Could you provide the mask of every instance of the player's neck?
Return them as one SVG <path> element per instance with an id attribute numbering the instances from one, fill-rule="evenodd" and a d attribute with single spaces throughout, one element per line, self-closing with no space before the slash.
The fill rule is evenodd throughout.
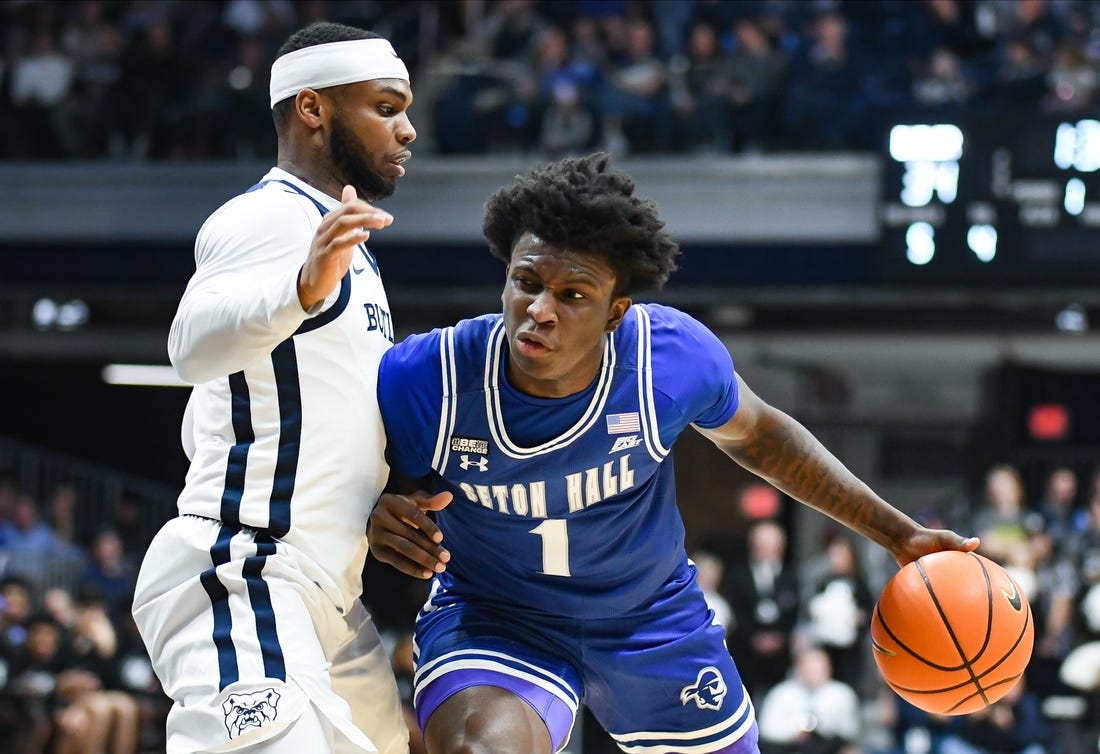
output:
<path id="1" fill-rule="evenodd" d="M 275 166 L 331 197 L 339 199 L 343 188 L 337 181 L 331 180 L 325 171 L 313 169 L 306 163 L 289 158 L 280 158 Z"/>

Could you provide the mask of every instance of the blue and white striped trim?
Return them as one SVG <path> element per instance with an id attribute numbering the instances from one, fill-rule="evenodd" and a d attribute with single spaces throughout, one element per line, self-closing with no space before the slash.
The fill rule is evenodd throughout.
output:
<path id="1" fill-rule="evenodd" d="M 460 670 L 471 669 L 486 671 L 517 678 L 539 687 L 552 694 L 564 703 L 576 717 L 580 701 L 571 687 L 560 677 L 547 672 L 542 668 L 501 652 L 476 649 L 453 651 L 438 657 L 416 671 L 414 678 L 414 702 L 418 700 L 421 691 L 443 675 Z"/>
<path id="2" fill-rule="evenodd" d="M 272 603 L 270 589 L 263 577 L 263 571 L 268 558 L 276 554 L 278 546 L 266 535 L 255 535 L 255 541 L 237 543 L 252 551 L 241 560 L 241 577 L 245 583 L 257 641 L 266 677 L 286 681 L 286 669 L 284 655 L 278 635 L 277 622 Z M 222 525 L 215 542 L 210 549 L 212 567 L 200 574 L 200 581 L 210 600 L 213 619 L 211 639 L 217 650 L 218 660 L 219 690 L 223 690 L 240 679 L 237 643 L 245 634 L 235 637 L 233 617 L 230 605 L 231 596 L 218 573 L 220 569 L 231 568 L 233 540 L 241 534 L 241 530 Z"/>
<path id="3" fill-rule="evenodd" d="M 742 687 L 742 703 L 732 715 L 720 723 L 699 730 L 675 733 L 646 731 L 612 736 L 621 750 L 630 754 L 705 754 L 724 750 L 748 733 L 755 721 L 755 713 L 746 690 Z"/>
<path id="4" fill-rule="evenodd" d="M 607 398 L 610 393 L 617 358 L 610 333 L 605 337 L 603 363 L 599 373 L 595 393 L 584 413 L 574 425 L 558 437 L 532 448 L 523 448 L 511 440 L 507 433 L 500 402 L 501 366 L 505 341 L 505 331 L 502 319 L 494 328 L 490 334 L 486 351 L 485 378 L 484 386 L 487 414 L 493 440 L 504 454 L 514 459 L 526 459 L 558 450 L 567 446 L 582 436 L 591 428 L 603 413 Z"/>
<path id="5" fill-rule="evenodd" d="M 653 459 L 660 464 L 672 451 L 661 443 L 652 384 L 651 325 L 649 315 L 645 307 L 640 305 L 632 308 L 636 311 L 637 333 L 637 347 L 638 393 L 643 433 L 647 450 Z"/>
<path id="6" fill-rule="evenodd" d="M 439 426 L 435 451 L 432 462 L 432 468 L 442 474 L 448 463 L 450 450 L 448 441 L 454 425 L 457 406 L 456 385 L 457 373 L 454 351 L 454 327 L 449 327 L 442 330 L 440 340 L 440 357 L 442 376 L 442 397 Z"/>

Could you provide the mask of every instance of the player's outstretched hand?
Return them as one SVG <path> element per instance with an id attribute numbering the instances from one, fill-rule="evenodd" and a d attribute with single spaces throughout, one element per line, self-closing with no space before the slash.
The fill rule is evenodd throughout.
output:
<path id="1" fill-rule="evenodd" d="M 949 530 L 937 529 L 930 529 L 919 525 L 908 538 L 899 540 L 890 548 L 899 566 L 903 566 L 925 555 L 945 550 L 957 550 L 967 552 L 977 549 L 980 543 L 979 537 L 965 537 Z"/>
<path id="2" fill-rule="evenodd" d="M 430 495 L 424 491 L 408 495 L 386 493 L 381 496 L 370 517 L 368 539 L 371 552 L 378 561 L 389 564 L 405 574 L 424 579 L 430 578 L 435 573 L 443 573 L 451 554 L 441 545 L 443 534 L 427 514 L 427 511 L 439 511 L 453 500 L 450 491 Z"/>
<path id="3" fill-rule="evenodd" d="M 341 206 L 327 213 L 316 231 L 305 263 L 300 271 L 298 283 L 298 296 L 303 309 L 307 311 L 327 297 L 336 287 L 347 271 L 357 246 L 367 241 L 370 235 L 370 229 L 380 229 L 389 226 L 393 221 L 392 215 L 358 198 L 355 189 L 350 185 L 344 187 L 341 199 Z"/>

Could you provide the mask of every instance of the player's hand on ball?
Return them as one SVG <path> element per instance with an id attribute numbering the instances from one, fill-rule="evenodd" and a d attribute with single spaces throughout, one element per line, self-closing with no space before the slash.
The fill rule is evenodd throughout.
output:
<path id="1" fill-rule="evenodd" d="M 924 527 L 917 527 L 909 537 L 898 540 L 889 548 L 899 566 L 904 566 L 925 555 L 945 550 L 957 550 L 967 552 L 976 550 L 981 541 L 976 537 L 965 537 L 949 530 L 931 529 Z"/>
<path id="2" fill-rule="evenodd" d="M 353 186 L 344 186 L 341 206 L 327 213 L 316 231 L 305 263 L 301 269 L 298 282 L 298 297 L 304 310 L 309 311 L 313 306 L 322 301 L 333 291 L 347 272 L 357 246 L 368 241 L 370 230 L 388 227 L 393 221 L 392 215 L 358 198 Z"/>
<path id="3" fill-rule="evenodd" d="M 371 514 L 368 529 L 368 539 L 371 552 L 378 561 L 386 563 L 411 576 L 426 579 L 445 570 L 451 554 L 441 545 L 443 535 L 426 511 L 439 511 L 452 501 L 452 493 L 444 492 L 431 495 L 423 491 L 408 495 L 383 494 Z"/>

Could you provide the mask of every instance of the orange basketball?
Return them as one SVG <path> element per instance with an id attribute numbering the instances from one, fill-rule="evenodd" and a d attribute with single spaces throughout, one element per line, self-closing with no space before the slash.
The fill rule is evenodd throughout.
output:
<path id="1" fill-rule="evenodd" d="M 1031 658 L 1034 636 L 1032 609 L 1016 583 L 1000 565 L 976 553 L 945 551 L 924 556 L 900 569 L 886 585 L 874 609 L 871 623 L 872 653 L 883 679 L 898 695 L 924 711 L 951 715 L 971 713 L 994 703 L 1017 683 Z"/>

